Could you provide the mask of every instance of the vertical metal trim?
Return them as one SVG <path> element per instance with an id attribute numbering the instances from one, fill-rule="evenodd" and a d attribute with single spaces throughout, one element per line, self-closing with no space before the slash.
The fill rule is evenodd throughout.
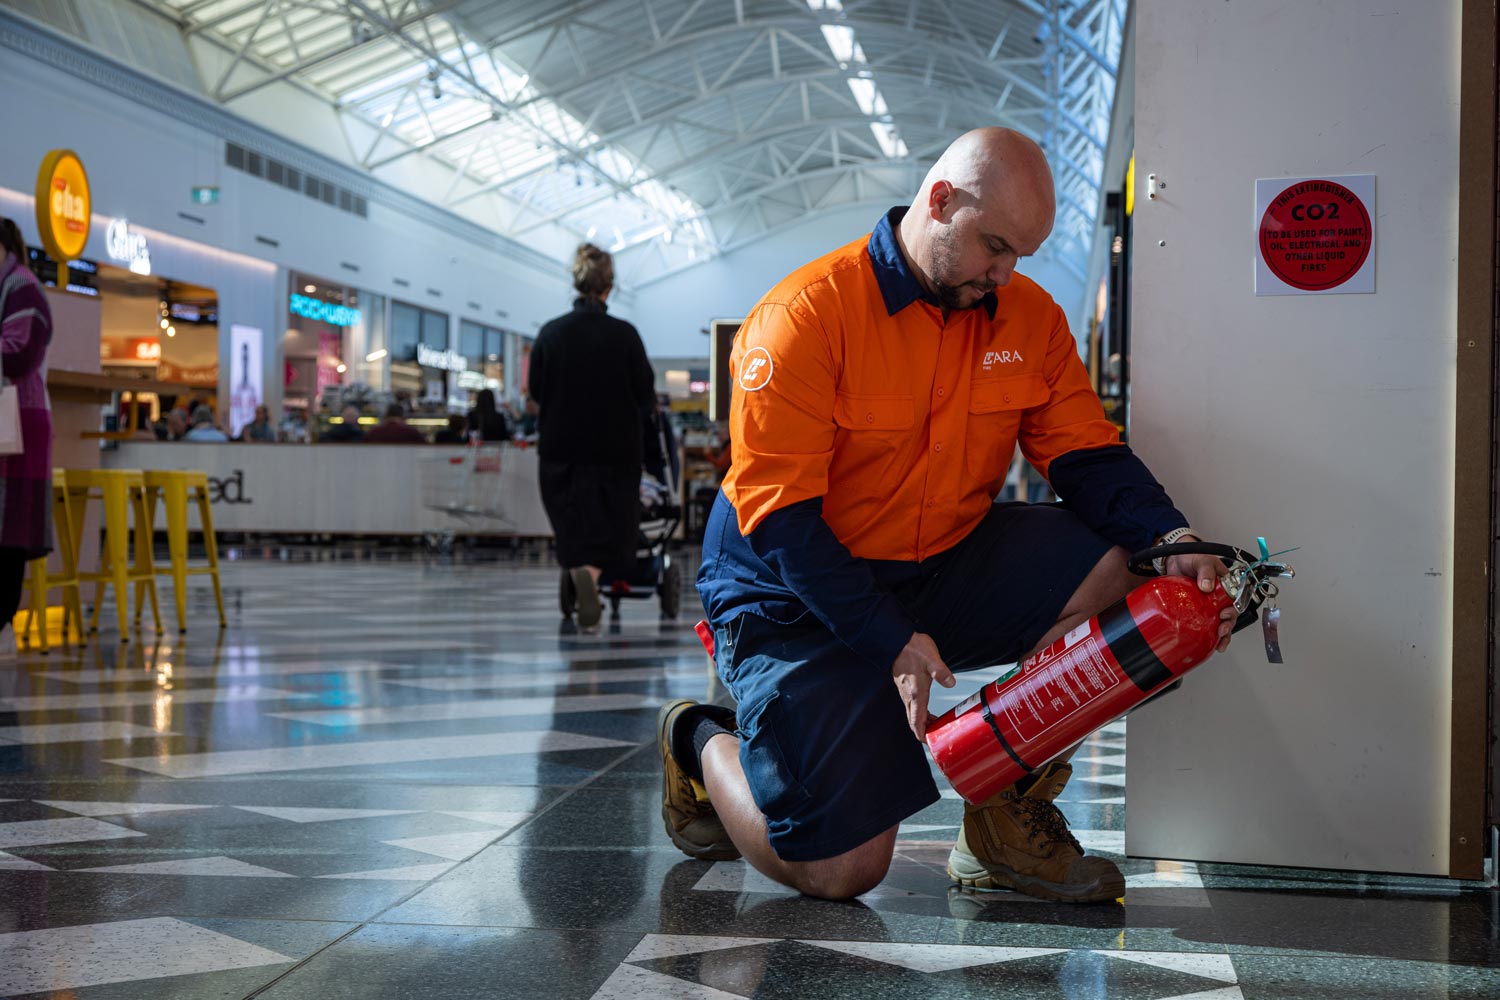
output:
<path id="1" fill-rule="evenodd" d="M 1453 578 L 1452 703 L 1449 838 L 1449 875 L 1460 878 L 1481 879 L 1491 784 L 1490 767 L 1493 706 L 1491 701 L 1493 597 L 1491 565 L 1495 549 L 1494 491 L 1497 186 L 1496 13 L 1494 0 L 1464 0 L 1462 9 L 1457 314 L 1457 346 Z"/>

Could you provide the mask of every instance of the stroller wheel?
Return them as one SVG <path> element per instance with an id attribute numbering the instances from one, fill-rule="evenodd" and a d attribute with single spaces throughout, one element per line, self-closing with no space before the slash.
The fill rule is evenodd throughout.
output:
<path id="1" fill-rule="evenodd" d="M 681 569 L 677 564 L 668 562 L 663 569 L 659 590 L 659 596 L 662 619 L 676 619 L 680 611 L 681 597 Z"/>
<path id="2" fill-rule="evenodd" d="M 577 599 L 576 590 L 570 574 L 566 571 L 561 571 L 559 593 L 560 607 L 563 618 L 567 619 L 571 618 L 576 608 Z"/>

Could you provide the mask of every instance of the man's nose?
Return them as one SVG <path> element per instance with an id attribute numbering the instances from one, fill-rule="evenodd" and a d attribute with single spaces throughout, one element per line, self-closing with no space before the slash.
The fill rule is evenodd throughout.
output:
<path id="1" fill-rule="evenodd" d="M 1013 274 L 1016 262 L 1014 258 L 1005 258 L 993 265 L 986 273 L 987 280 L 998 287 L 1007 285 Z"/>

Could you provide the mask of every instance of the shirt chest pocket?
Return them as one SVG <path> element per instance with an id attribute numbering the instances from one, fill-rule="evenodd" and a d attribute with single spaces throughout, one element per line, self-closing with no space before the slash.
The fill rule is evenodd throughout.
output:
<path id="1" fill-rule="evenodd" d="M 1003 483 L 1025 410 L 1046 403 L 1050 393 L 1045 379 L 1038 373 L 976 379 L 971 382 L 969 411 L 965 447 L 966 466 L 971 477 L 990 488 L 994 496 Z"/>
<path id="2" fill-rule="evenodd" d="M 906 395 L 867 395 L 838 392 L 835 399 L 834 420 L 839 429 L 829 470 L 830 490 L 848 490 L 863 496 L 888 497 L 901 485 L 899 461 L 912 444 L 914 417 L 913 397 Z"/>

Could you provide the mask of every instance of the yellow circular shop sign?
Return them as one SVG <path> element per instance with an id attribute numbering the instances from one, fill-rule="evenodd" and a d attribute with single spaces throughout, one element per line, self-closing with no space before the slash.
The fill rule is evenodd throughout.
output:
<path id="1" fill-rule="evenodd" d="M 88 240 L 91 216 L 91 197 L 86 173 L 78 156 L 70 150 L 52 150 L 44 159 L 38 174 L 35 203 L 38 228 L 44 248 L 57 262 L 65 263 L 80 257 Z"/>

